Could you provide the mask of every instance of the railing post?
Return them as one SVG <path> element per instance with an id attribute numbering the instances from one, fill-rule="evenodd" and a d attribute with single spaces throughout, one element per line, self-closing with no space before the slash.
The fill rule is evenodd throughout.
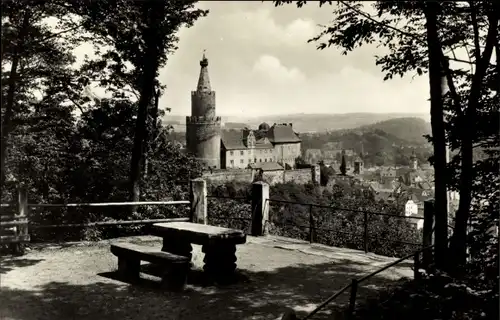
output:
<path id="1" fill-rule="evenodd" d="M 420 274 L 419 270 L 421 265 L 420 258 L 420 254 L 418 251 L 414 256 L 414 280 L 417 280 L 417 282 L 420 278 Z"/>
<path id="2" fill-rule="evenodd" d="M 252 184 L 252 217 L 251 232 L 252 236 L 262 236 L 267 234 L 268 230 L 267 223 L 269 219 L 269 185 L 262 181 L 257 181 Z"/>
<path id="3" fill-rule="evenodd" d="M 310 243 L 313 243 L 314 239 L 313 237 L 314 229 L 313 209 L 313 205 L 311 203 L 309 206 L 309 239 Z"/>
<path id="4" fill-rule="evenodd" d="M 190 192 L 190 200 L 191 204 L 190 221 L 192 222 L 202 224 L 207 224 L 207 190 L 206 181 L 200 178 L 191 180 L 190 185 L 191 185 Z"/>
<path id="5" fill-rule="evenodd" d="M 364 212 L 364 249 L 365 253 L 367 253 L 369 252 L 368 241 L 368 213 L 366 212 Z"/>
<path id="6" fill-rule="evenodd" d="M 422 239 L 424 248 L 433 245 L 433 231 L 432 231 L 434 223 L 434 200 L 428 200 L 424 202 L 424 216 L 423 233 L 423 237 Z M 423 250 L 423 266 L 426 270 L 432 263 L 433 257 L 433 250 Z"/>
<path id="7" fill-rule="evenodd" d="M 351 286 L 351 292 L 350 296 L 348 312 L 347 319 L 352 319 L 353 317 L 354 312 L 355 308 L 356 298 L 357 293 L 358 285 L 357 279 L 352 279 Z"/>

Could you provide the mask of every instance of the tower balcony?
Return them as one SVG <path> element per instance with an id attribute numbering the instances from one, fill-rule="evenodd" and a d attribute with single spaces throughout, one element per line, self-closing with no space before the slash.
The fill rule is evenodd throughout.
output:
<path id="1" fill-rule="evenodd" d="M 211 123 L 216 124 L 216 123 L 220 124 L 222 119 L 221 120 L 221 116 L 208 117 L 206 116 L 186 116 L 186 124 L 198 124 Z"/>

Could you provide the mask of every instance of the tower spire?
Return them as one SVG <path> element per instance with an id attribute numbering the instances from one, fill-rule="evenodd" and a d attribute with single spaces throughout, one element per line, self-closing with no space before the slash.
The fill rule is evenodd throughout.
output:
<path id="1" fill-rule="evenodd" d="M 208 71 L 208 60 L 205 55 L 206 51 L 206 48 L 203 52 L 202 61 L 201 59 L 200 64 L 201 68 L 197 87 L 197 91 L 201 92 L 204 91 L 211 91 L 211 87 L 210 82 Z"/>

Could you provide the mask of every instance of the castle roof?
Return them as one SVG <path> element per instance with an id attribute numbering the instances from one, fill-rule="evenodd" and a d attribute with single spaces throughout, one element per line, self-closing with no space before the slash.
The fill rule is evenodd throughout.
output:
<path id="1" fill-rule="evenodd" d="M 298 134 L 294 132 L 291 124 L 274 124 L 269 130 L 267 135 L 271 143 L 294 143 L 301 142 L 301 140 L 298 135 Z"/>
<path id="2" fill-rule="evenodd" d="M 231 130 L 227 131 L 223 130 L 221 134 L 221 141 L 223 145 L 226 150 L 234 150 L 247 149 L 246 145 L 244 144 L 243 135 L 242 131 Z"/>
<path id="3" fill-rule="evenodd" d="M 211 91 L 211 87 L 210 82 L 208 71 L 208 60 L 205 55 L 204 53 L 202 59 L 200 62 L 200 66 L 201 66 L 199 78 L 197 87 L 197 91 L 203 91 L 208 92 L 206 91 Z"/>
<path id="4" fill-rule="evenodd" d="M 228 131 L 223 131 L 221 134 L 221 141 L 223 145 L 226 150 L 243 150 L 248 148 L 246 141 L 243 136 L 243 131 L 230 130 Z M 273 145 L 269 141 L 267 138 L 256 139 L 255 147 L 253 148 L 260 149 L 272 149 Z"/>

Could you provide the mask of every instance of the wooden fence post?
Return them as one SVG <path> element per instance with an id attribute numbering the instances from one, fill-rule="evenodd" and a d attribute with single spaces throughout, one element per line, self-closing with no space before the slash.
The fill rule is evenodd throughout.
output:
<path id="1" fill-rule="evenodd" d="M 15 228 L 15 237 L 18 239 L 13 243 L 11 243 L 10 247 L 13 253 L 22 255 L 25 251 L 25 242 L 30 240 L 29 232 L 28 227 L 29 220 L 28 218 L 29 214 L 27 189 L 23 186 L 18 187 L 18 206 L 17 211 L 14 215 L 16 220 L 19 224 Z"/>
<path id="2" fill-rule="evenodd" d="M 206 181 L 200 178 L 191 180 L 190 195 L 191 208 L 190 217 L 190 221 L 196 223 L 203 224 L 207 224 L 207 190 Z"/>
<path id="3" fill-rule="evenodd" d="M 434 215 L 434 200 L 428 200 L 424 202 L 424 213 L 423 236 L 423 248 L 433 245 L 433 237 Z M 423 250 L 423 257 L 422 262 L 423 268 L 427 269 L 433 262 L 433 250 L 432 249 L 428 250 Z"/>
<path id="4" fill-rule="evenodd" d="M 268 230 L 267 225 L 269 218 L 269 185 L 262 181 L 258 181 L 252 184 L 252 217 L 251 232 L 252 236 L 259 236 L 266 235 Z"/>

